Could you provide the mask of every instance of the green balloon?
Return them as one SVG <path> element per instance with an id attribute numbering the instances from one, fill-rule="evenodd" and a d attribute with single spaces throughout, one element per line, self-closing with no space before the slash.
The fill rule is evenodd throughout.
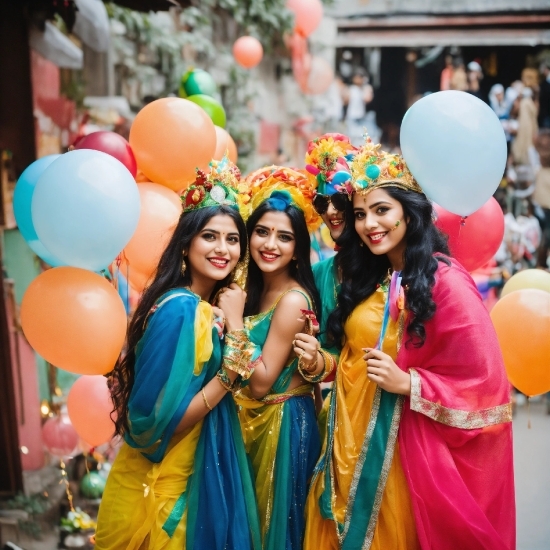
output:
<path id="1" fill-rule="evenodd" d="M 106 482 L 104 478 L 96 472 L 90 472 L 83 476 L 80 485 L 80 489 L 83 496 L 87 498 L 91 498 L 95 499 L 100 498 L 103 494 L 105 488 Z"/>
<path id="2" fill-rule="evenodd" d="M 187 97 L 188 100 L 193 102 L 201 107 L 209 116 L 215 125 L 224 128 L 226 123 L 226 114 L 222 105 L 215 99 L 207 95 L 202 94 L 198 94 Z"/>
<path id="3" fill-rule="evenodd" d="M 215 96 L 217 89 L 216 83 L 209 73 L 201 69 L 193 69 L 186 72 L 181 78 L 179 92 L 180 97 L 185 98 L 191 96 L 200 94 L 210 96 Z"/>

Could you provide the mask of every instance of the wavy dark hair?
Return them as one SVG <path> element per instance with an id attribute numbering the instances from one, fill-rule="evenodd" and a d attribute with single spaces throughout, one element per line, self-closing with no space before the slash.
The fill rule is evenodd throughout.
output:
<path id="1" fill-rule="evenodd" d="M 402 205 L 407 223 L 405 238 L 404 267 L 402 271 L 402 283 L 406 288 L 407 309 L 413 314 L 407 330 L 409 338 L 405 344 L 421 347 L 426 339 L 424 323 L 434 315 L 436 306 L 432 298 L 432 289 L 435 282 L 435 273 L 439 261 L 450 263 L 446 256 L 450 256 L 446 238 L 433 223 L 432 216 L 433 207 L 424 194 L 402 190 L 396 187 L 385 187 L 385 191 Z M 374 292 L 391 267 L 390 263 L 386 255 L 374 255 L 363 243 L 355 229 L 354 221 L 353 202 L 350 201 L 347 207 L 345 228 L 337 243 L 341 248 L 338 254 L 343 279 L 336 308 L 328 318 L 327 329 L 330 340 L 337 345 L 341 345 L 344 333 L 344 324 L 354 309 Z"/>
<path id="2" fill-rule="evenodd" d="M 289 275 L 305 290 L 312 300 L 315 313 L 319 316 L 321 311 L 319 294 L 314 281 L 310 258 L 310 250 L 311 242 L 303 212 L 298 208 L 289 203 L 284 209 L 273 205 L 268 198 L 252 214 L 246 224 L 249 241 L 258 222 L 267 212 L 284 212 L 290 220 L 295 240 L 295 249 L 294 254 L 297 259 L 289 263 Z M 263 288 L 263 273 L 251 257 L 248 272 L 248 280 L 247 301 L 245 309 L 245 315 L 253 315 L 260 312 L 260 305 Z"/>
<path id="3" fill-rule="evenodd" d="M 127 335 L 127 353 L 119 362 L 111 374 L 111 396 L 114 407 L 113 413 L 116 413 L 115 428 L 117 434 L 122 435 L 129 430 L 128 419 L 128 404 L 134 381 L 134 369 L 136 357 L 136 347 L 145 330 L 145 323 L 147 315 L 157 299 L 170 290 L 176 288 L 189 286 L 192 282 L 189 266 L 184 276 L 181 271 L 184 250 L 188 250 L 192 240 L 215 215 L 226 215 L 233 219 L 238 229 L 241 246 L 240 260 L 244 258 L 247 240 L 246 227 L 239 213 L 229 206 L 220 205 L 208 207 L 182 214 L 173 235 L 160 259 L 154 279 L 144 292 L 130 323 Z M 214 297 L 219 289 L 230 284 L 230 275 L 217 283 L 212 294 Z"/>

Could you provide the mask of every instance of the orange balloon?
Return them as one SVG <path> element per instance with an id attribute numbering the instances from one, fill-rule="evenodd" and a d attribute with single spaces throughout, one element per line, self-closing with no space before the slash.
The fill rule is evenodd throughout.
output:
<path id="1" fill-rule="evenodd" d="M 529 396 L 537 395 L 550 391 L 550 293 L 537 289 L 523 289 L 512 292 L 497 302 L 490 314 L 498 337 L 503 356 L 508 378 L 514 387 Z"/>
<path id="2" fill-rule="evenodd" d="M 229 160 L 235 164 L 237 163 L 238 157 L 238 152 L 237 147 L 233 139 L 229 134 L 228 136 L 228 152 Z"/>
<path id="3" fill-rule="evenodd" d="M 115 431 L 115 426 L 110 416 L 113 406 L 107 384 L 107 378 L 100 376 L 83 376 L 76 380 L 69 392 L 67 399 L 67 411 L 72 424 L 80 437 L 93 448 L 110 441 Z"/>
<path id="4" fill-rule="evenodd" d="M 151 181 L 144 175 L 142 171 L 138 169 L 137 172 L 135 179 L 136 183 L 141 183 L 147 182 Z"/>
<path id="5" fill-rule="evenodd" d="M 154 273 L 162 254 L 172 235 L 182 213 L 182 205 L 180 197 L 173 191 L 156 183 L 142 183 L 137 185 L 140 196 L 141 206 L 140 216 L 137 228 L 131 239 L 123 251 L 125 263 L 129 265 L 131 270 L 135 270 L 148 278 Z M 125 269 L 121 273 L 125 275 Z"/>
<path id="6" fill-rule="evenodd" d="M 57 267 L 44 272 L 32 281 L 24 295 L 21 306 L 21 324 L 26 337 L 33 348 L 47 361 L 59 368 L 78 374 L 103 374 L 112 370 L 121 351 L 125 339 L 127 320 L 124 305 L 116 290 L 104 277 L 83 269 L 72 267 Z"/>
<path id="7" fill-rule="evenodd" d="M 259 40 L 251 36 L 243 36 L 236 40 L 233 46 L 233 55 L 238 64 L 245 68 L 252 68 L 259 64 L 263 56 L 263 48 Z"/>
<path id="8" fill-rule="evenodd" d="M 213 159 L 217 160 L 221 160 L 225 154 L 228 150 L 229 142 L 229 135 L 227 131 L 219 126 L 215 126 L 216 135 L 217 139 L 216 144 L 216 149 L 214 154 Z"/>
<path id="9" fill-rule="evenodd" d="M 159 99 L 145 106 L 137 115 L 131 127 L 129 140 L 139 168 L 148 179 L 176 191 L 182 190 L 195 180 L 197 168 L 206 169 L 215 152 L 216 144 L 216 134 L 212 120 L 202 108 L 186 99 L 172 97 Z"/>

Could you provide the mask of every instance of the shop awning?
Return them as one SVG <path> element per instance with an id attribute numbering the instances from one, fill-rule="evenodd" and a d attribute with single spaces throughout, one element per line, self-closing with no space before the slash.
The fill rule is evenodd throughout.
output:
<path id="1" fill-rule="evenodd" d="M 83 66 L 83 51 L 50 22 L 46 20 L 44 33 L 35 27 L 31 28 L 30 35 L 30 47 L 60 68 L 81 69 Z"/>
<path id="2" fill-rule="evenodd" d="M 336 41 L 336 47 L 420 47 L 443 46 L 536 46 L 542 44 L 550 44 L 550 29 L 509 29 L 505 28 L 479 29 L 444 28 L 432 29 L 426 28 L 408 29 L 398 28 L 396 29 L 364 29 L 345 32 L 339 32 Z"/>
<path id="3" fill-rule="evenodd" d="M 104 4 L 101 0 L 74 0 L 78 10 L 76 13 L 76 20 L 72 31 L 88 46 L 95 51 L 100 52 L 104 52 L 108 50 L 110 41 L 110 31 L 108 14 Z"/>

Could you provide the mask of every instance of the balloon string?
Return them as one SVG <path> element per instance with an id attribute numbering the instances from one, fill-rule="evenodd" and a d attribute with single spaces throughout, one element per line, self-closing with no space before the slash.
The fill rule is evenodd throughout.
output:
<path id="1" fill-rule="evenodd" d="M 531 397 L 529 397 L 527 398 L 528 418 L 528 426 L 527 424 L 528 429 L 531 429 L 531 418 L 530 413 Z"/>
<path id="2" fill-rule="evenodd" d="M 62 478 L 59 484 L 65 484 L 65 488 L 66 494 L 68 499 L 71 512 L 76 513 L 76 511 L 73 505 L 73 496 L 70 489 L 70 485 L 68 479 L 66 468 L 64 461 L 60 458 L 60 465 Z"/>

